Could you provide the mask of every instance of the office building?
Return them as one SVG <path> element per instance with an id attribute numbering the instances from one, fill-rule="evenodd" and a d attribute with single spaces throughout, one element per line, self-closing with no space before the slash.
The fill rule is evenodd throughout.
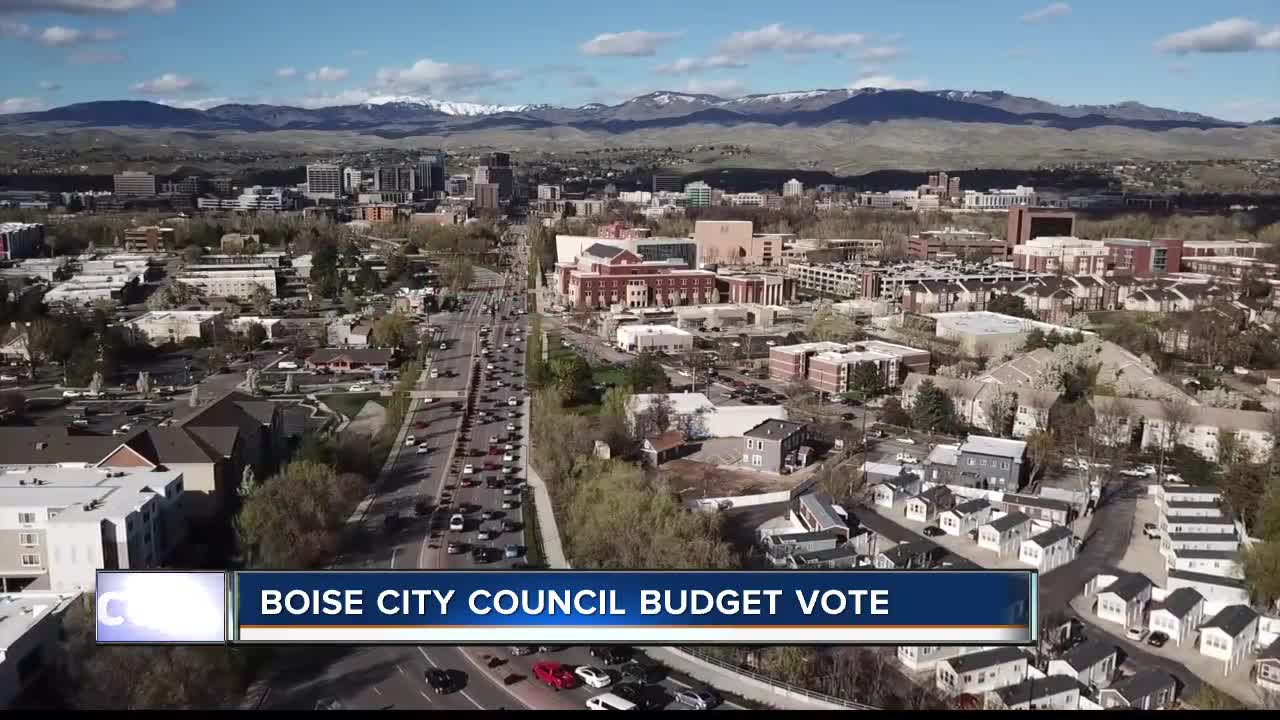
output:
<path id="1" fill-rule="evenodd" d="M 274 298 L 278 293 L 277 271 L 264 263 L 245 263 L 238 265 L 189 265 L 173 279 L 177 281 L 196 288 L 208 297 L 232 297 L 248 299 L 260 288 L 266 289 Z"/>
<path id="2" fill-rule="evenodd" d="M 686 198 L 686 207 L 693 208 L 703 208 L 711 206 L 712 189 L 707 183 L 700 181 L 685 185 L 684 190 Z"/>
<path id="3" fill-rule="evenodd" d="M 207 182 L 209 187 L 213 193 L 224 196 L 230 194 L 233 189 L 233 182 L 232 178 L 224 176 L 210 178 Z"/>
<path id="4" fill-rule="evenodd" d="M 415 192 L 415 168 L 411 166 L 380 166 L 375 169 L 374 176 L 374 192 L 390 191 Z"/>
<path id="5" fill-rule="evenodd" d="M 652 191 L 655 195 L 659 193 L 666 192 L 678 193 L 683 191 L 684 185 L 681 175 L 665 174 L 655 174 L 652 178 Z"/>
<path id="6" fill-rule="evenodd" d="M 342 170 L 337 164 L 312 164 L 306 166 L 307 197 L 313 199 L 328 199 L 335 200 L 343 195 L 343 181 Z"/>
<path id="7" fill-rule="evenodd" d="M 700 221 L 695 222 L 694 241 L 698 244 L 701 262 L 734 265 L 769 265 L 781 260 L 784 243 L 796 240 L 792 234 L 755 234 L 752 221 Z"/>
<path id="8" fill-rule="evenodd" d="M 0 537 L 9 550 L 0 550 L 0 573 L 8 582 L 25 581 L 59 592 L 93 590 L 98 569 L 149 569 L 163 567 L 186 537 L 187 521 L 183 503 L 183 473 L 175 471 L 102 468 L 19 467 L 0 474 Z"/>
<path id="9" fill-rule="evenodd" d="M 353 219 L 368 222 L 392 222 L 396 219 L 397 211 L 397 205 L 390 203 L 375 203 L 355 206 L 352 210 L 353 214 Z"/>
<path id="10" fill-rule="evenodd" d="M 646 325 L 636 324 L 620 326 L 616 331 L 616 345 L 619 350 L 632 353 L 651 352 L 663 352 L 669 354 L 676 354 L 692 351 L 694 344 L 693 335 L 689 332 L 670 325 Z"/>
<path id="11" fill-rule="evenodd" d="M 1109 255 L 1109 268 L 1118 274 L 1130 274 L 1140 276 L 1164 274 L 1181 270 L 1183 251 L 1183 240 L 1175 238 L 1144 240 L 1117 238 L 1109 238 L 1101 241 Z"/>
<path id="12" fill-rule="evenodd" d="M 647 236 L 647 231 L 632 229 L 623 230 L 609 226 L 603 226 L 596 237 L 567 235 L 556 235 L 557 262 L 572 263 L 590 247 L 597 244 L 628 250 L 647 262 L 678 260 L 691 269 L 697 265 L 697 245 L 694 240 L 686 238 L 652 238 Z"/>
<path id="13" fill-rule="evenodd" d="M 500 186 L 496 183 L 481 183 L 477 182 L 474 186 L 474 200 L 473 207 L 477 209 L 491 209 L 495 210 L 499 208 Z"/>
<path id="14" fill-rule="evenodd" d="M 1034 238 L 1047 236 L 1054 237 L 1075 237 L 1075 212 L 1016 206 L 1009 209 L 1005 241 L 1009 248 L 1024 244 Z"/>
<path id="15" fill-rule="evenodd" d="M 125 171 L 113 176 L 114 188 L 114 194 L 124 196 L 151 196 L 156 194 L 156 176 L 150 173 L 135 171 Z"/>
<path id="16" fill-rule="evenodd" d="M 141 226 L 127 229 L 124 234 L 125 243 L 127 248 L 144 248 L 151 252 L 156 252 L 162 249 L 174 247 L 175 241 L 175 229 L 170 227 L 152 226 Z"/>
<path id="17" fill-rule="evenodd" d="M 563 186 L 557 185 L 540 184 L 537 188 L 537 198 L 540 200 L 560 200 L 563 195 Z"/>
<path id="18" fill-rule="evenodd" d="M 1106 272 L 1110 256 L 1109 249 L 1103 241 L 1093 241 L 1070 237 L 1057 237 L 1041 236 L 1013 248 L 1014 268 L 1043 273 L 1060 273 L 1068 275 L 1102 275 Z"/>
<path id="19" fill-rule="evenodd" d="M 796 179 L 792 178 L 792 179 L 783 184 L 783 197 L 796 197 L 803 196 L 804 190 L 803 183 Z"/>
<path id="20" fill-rule="evenodd" d="M 803 381 L 815 389 L 827 393 L 842 393 L 853 389 L 854 370 L 858 365 L 867 364 L 877 367 L 883 387 L 895 388 L 911 372 L 926 373 L 930 370 L 931 357 L 929 351 L 875 340 L 847 344 L 828 342 L 816 342 L 770 348 L 769 361 L 770 378 L 782 382 Z"/>
<path id="21" fill-rule="evenodd" d="M 347 167 L 343 169 L 343 190 L 344 194 L 353 194 L 357 193 L 365 187 L 365 172 L 359 168 Z"/>
<path id="22" fill-rule="evenodd" d="M 162 188 L 163 192 L 167 194 L 192 195 L 199 195 L 202 185 L 202 179 L 198 176 L 189 176 L 181 180 L 165 182 Z"/>
<path id="23" fill-rule="evenodd" d="M 604 308 L 617 304 L 630 308 L 708 304 L 716 302 L 717 293 L 715 273 L 703 270 L 693 270 L 678 260 L 648 261 L 629 251 L 598 242 L 587 248 L 573 263 L 556 263 L 556 290 L 564 304 L 577 308 Z"/>
<path id="24" fill-rule="evenodd" d="M 469 193 L 469 187 L 471 183 L 471 177 L 464 175 L 454 175 L 447 179 L 445 183 L 445 190 L 447 194 L 452 197 L 466 197 Z"/>
<path id="25" fill-rule="evenodd" d="M 221 311 L 208 310 L 184 311 L 173 310 L 148 312 L 133 320 L 125 323 L 125 327 L 155 346 L 161 346 L 167 343 L 178 344 L 187 339 L 211 340 L 216 320 L 222 315 Z"/>
<path id="26" fill-rule="evenodd" d="M 416 175 L 415 179 L 418 191 L 427 194 L 444 191 L 444 179 L 445 159 L 443 153 L 432 155 L 424 155 L 419 158 L 415 169 Z"/>
<path id="27" fill-rule="evenodd" d="M 940 254 L 959 258 L 989 258 L 1003 259 L 1008 253 L 1008 248 L 1002 240 L 992 238 L 989 234 L 978 231 L 949 227 L 938 230 L 925 231 L 909 237 L 906 244 L 906 251 L 909 256 L 925 260 L 937 258 Z"/>
<path id="28" fill-rule="evenodd" d="M 1202 257 L 1222 257 L 1261 258 L 1273 247 L 1270 243 L 1244 240 L 1200 240 L 1196 241 L 1183 241 L 1181 258 Z"/>
<path id="29" fill-rule="evenodd" d="M 986 192 L 966 191 L 963 197 L 963 208 L 971 210 L 994 211 L 1006 211 L 1013 207 L 1034 207 L 1040 204 L 1034 187 L 1018 186 L 1014 189 L 991 189 Z"/>
<path id="30" fill-rule="evenodd" d="M 34 223 L 25 223 L 7 222 L 0 224 L 0 259 L 7 260 L 15 260 L 33 257 L 42 253 L 45 248 L 46 230 L 44 224 Z"/>

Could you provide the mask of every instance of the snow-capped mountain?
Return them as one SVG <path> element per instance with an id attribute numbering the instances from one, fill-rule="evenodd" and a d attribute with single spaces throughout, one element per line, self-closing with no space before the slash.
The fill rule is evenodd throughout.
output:
<path id="1" fill-rule="evenodd" d="M 368 106 L 400 105 L 405 106 L 419 106 L 445 115 L 473 117 L 513 112 L 518 113 L 541 108 L 545 106 L 527 104 L 521 105 L 502 105 L 440 100 L 431 97 L 404 95 L 387 95 L 371 97 L 362 104 Z"/>

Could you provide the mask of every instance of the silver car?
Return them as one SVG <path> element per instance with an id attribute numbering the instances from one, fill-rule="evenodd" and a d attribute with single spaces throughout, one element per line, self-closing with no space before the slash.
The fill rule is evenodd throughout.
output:
<path id="1" fill-rule="evenodd" d="M 677 693 L 675 697 L 676 702 L 695 710 L 709 710 L 716 706 L 719 702 L 719 698 L 709 690 L 701 689 L 688 689 Z"/>

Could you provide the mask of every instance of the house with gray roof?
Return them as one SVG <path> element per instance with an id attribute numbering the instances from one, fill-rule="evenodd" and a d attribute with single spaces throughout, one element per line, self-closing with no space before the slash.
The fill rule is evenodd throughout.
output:
<path id="1" fill-rule="evenodd" d="M 1026 678 L 1029 661 L 1028 655 L 1018 648 L 1006 646 L 941 660 L 936 667 L 935 683 L 937 688 L 948 695 L 967 694 L 978 695 L 1020 682 Z"/>
<path id="2" fill-rule="evenodd" d="M 1118 650 L 1113 644 L 1094 639 L 1088 639 L 1071 648 L 1061 657 L 1050 660 L 1047 667 L 1047 672 L 1050 676 L 1057 675 L 1067 676 L 1087 686 L 1102 688 L 1110 684 L 1119 666 Z"/>
<path id="3" fill-rule="evenodd" d="M 1005 493 L 1001 500 L 1001 504 L 1006 512 L 1019 512 L 1031 518 L 1041 520 L 1059 525 L 1068 525 L 1075 519 L 1076 509 L 1070 504 L 1063 501 L 1036 495 Z"/>
<path id="4" fill-rule="evenodd" d="M 1083 687 L 1075 678 L 1064 675 L 1050 675 L 1042 678 L 1030 677 L 1016 684 L 998 688 L 988 693 L 985 702 L 986 709 L 1025 710 L 1080 710 L 1080 700 L 1087 692 L 1087 688 Z"/>
<path id="5" fill-rule="evenodd" d="M 1166 672 L 1154 669 L 1143 669 L 1134 674 L 1116 682 L 1109 687 L 1102 689 L 1099 694 L 1100 703 L 1104 709 L 1126 708 L 1136 710 L 1155 710 L 1162 709 L 1172 704 L 1176 697 L 1178 686 L 1177 680 Z"/>
<path id="6" fill-rule="evenodd" d="M 836 510 L 830 497 L 820 492 L 811 492 L 802 495 L 792 503 L 791 512 L 794 518 L 805 528 L 810 532 L 833 531 L 842 536 L 847 541 L 850 536 L 850 530 L 846 521 Z"/>
<path id="7" fill-rule="evenodd" d="M 956 499 L 951 490 L 944 485 L 936 485 L 923 491 L 906 502 L 904 509 L 905 517 L 909 520 L 922 523 L 931 523 L 939 513 L 949 509 L 955 504 Z"/>
<path id="8" fill-rule="evenodd" d="M 938 525 L 946 534 L 957 537 L 964 537 L 989 521 L 993 511 L 991 503 L 985 498 L 975 498 L 960 503 L 940 514 L 938 520 Z"/>
<path id="9" fill-rule="evenodd" d="M 1095 604 L 1095 614 L 1101 619 L 1120 624 L 1123 628 L 1146 627 L 1146 610 L 1152 596 L 1153 584 L 1144 574 L 1119 571 L 1107 571 L 1098 575 L 1086 585 L 1085 595 L 1096 593 Z"/>
<path id="10" fill-rule="evenodd" d="M 1034 567 L 1044 574 L 1075 559 L 1077 543 L 1071 528 L 1061 525 L 1054 525 L 1046 530 L 1032 536 L 1021 543 L 1019 554 L 1020 561 Z"/>
<path id="11" fill-rule="evenodd" d="M 1022 541 L 1028 537 L 1032 531 L 1031 519 L 1021 513 L 1014 512 L 995 518 L 979 528 L 977 542 L 979 547 L 998 553 L 1000 557 L 1014 557 L 1018 555 Z"/>
<path id="12" fill-rule="evenodd" d="M 1259 624 L 1259 614 L 1246 604 L 1227 606 L 1201 626 L 1199 644 L 1201 654 L 1222 661 L 1224 665 L 1224 675 L 1229 674 L 1236 666 L 1246 661 L 1257 639 Z"/>
<path id="13" fill-rule="evenodd" d="M 1198 591 L 1189 587 L 1181 587 L 1167 593 L 1163 600 L 1151 604 L 1149 611 L 1148 626 L 1151 632 L 1160 632 L 1169 637 L 1170 641 L 1179 647 L 1193 643 L 1204 616 L 1204 598 Z"/>
<path id="14" fill-rule="evenodd" d="M 1273 641 L 1259 653 L 1254 666 L 1254 676 L 1255 682 L 1259 687 L 1268 692 L 1280 692 L 1280 638 Z"/>

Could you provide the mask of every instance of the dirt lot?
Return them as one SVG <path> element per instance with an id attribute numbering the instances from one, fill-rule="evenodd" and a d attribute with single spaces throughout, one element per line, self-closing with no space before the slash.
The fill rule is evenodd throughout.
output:
<path id="1" fill-rule="evenodd" d="M 731 469 L 686 459 L 679 459 L 668 462 L 661 467 L 660 474 L 685 500 L 722 497 L 732 497 L 782 491 L 794 487 L 798 479 L 792 475 L 781 476 L 741 469 Z"/>

